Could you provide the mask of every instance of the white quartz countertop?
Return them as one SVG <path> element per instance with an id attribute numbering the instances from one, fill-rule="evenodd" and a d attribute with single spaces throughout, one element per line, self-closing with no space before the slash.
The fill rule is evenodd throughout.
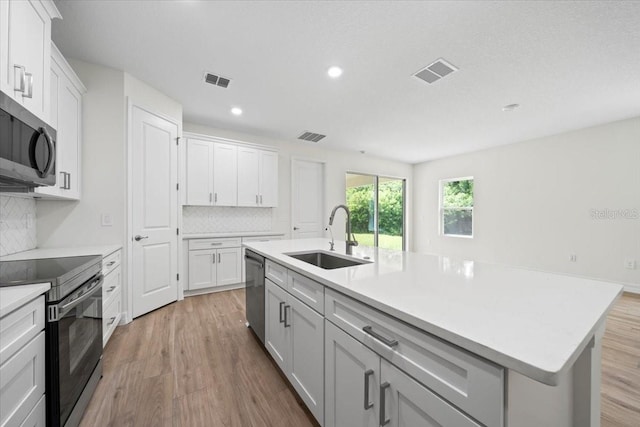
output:
<path id="1" fill-rule="evenodd" d="M 245 246 L 278 263 L 318 281 L 331 288 L 507 368 L 549 385 L 556 385 L 563 374 L 570 369 L 595 332 L 606 318 L 606 314 L 622 291 L 622 285 L 583 278 L 438 256 L 363 247 L 354 247 L 354 256 L 359 258 L 370 257 L 373 263 L 331 270 L 325 270 L 283 254 L 317 249 L 328 250 L 327 238 L 246 243 Z M 344 255 L 344 242 L 336 242 L 336 252 Z"/>
<path id="2" fill-rule="evenodd" d="M 17 286 L 4 287 L 0 288 L 0 318 L 1 318 L 42 294 L 46 293 L 50 288 L 50 283 L 42 283 L 40 284 L 33 284 Z"/>
<path id="3" fill-rule="evenodd" d="M 33 259 L 64 257 L 95 255 L 100 255 L 105 257 L 122 248 L 122 245 L 104 245 L 100 246 L 86 246 L 64 247 L 42 248 L 38 248 L 6 256 L 0 257 L 0 261 L 11 261 Z"/>
<path id="4" fill-rule="evenodd" d="M 257 232 L 235 232 L 213 233 L 197 233 L 183 234 L 183 240 L 203 238 L 215 238 L 238 237 L 251 237 L 272 236 L 276 236 L 280 237 L 285 235 L 281 232 L 266 231 L 264 232 L 255 231 Z"/>

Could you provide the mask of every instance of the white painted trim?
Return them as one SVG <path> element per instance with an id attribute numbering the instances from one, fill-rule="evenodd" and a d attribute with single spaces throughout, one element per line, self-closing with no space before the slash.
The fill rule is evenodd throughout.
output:
<path id="1" fill-rule="evenodd" d="M 211 293 L 215 293 L 244 288 L 246 286 L 244 282 L 239 283 L 221 286 L 207 288 L 195 290 L 190 291 L 190 290 L 185 291 L 185 297 L 189 297 L 208 294 Z"/>
<path id="2" fill-rule="evenodd" d="M 303 156 L 291 155 L 290 158 L 290 189 L 289 187 L 290 196 L 289 236 L 293 240 L 293 235 L 294 203 L 294 194 L 293 190 L 294 174 L 294 167 L 293 169 L 294 162 L 299 161 L 318 163 L 322 165 L 322 175 L 323 173 L 322 182 L 322 204 L 321 211 L 325 213 L 326 206 L 327 170 L 327 161 L 315 158 Z M 326 234 L 322 228 L 323 236 Z"/>
<path id="3" fill-rule="evenodd" d="M 167 115 L 153 111 L 153 109 L 131 99 L 128 95 L 126 101 L 127 108 L 126 115 L 126 149 L 125 151 L 127 170 L 125 182 L 126 200 L 126 213 L 127 217 L 126 226 L 124 232 L 124 242 L 123 249 L 126 249 L 126 254 L 123 258 L 127 259 L 126 269 L 126 273 L 122 276 L 127 278 L 126 294 L 128 299 L 124 305 L 126 314 L 126 323 L 132 322 L 133 318 L 132 311 L 133 289 L 132 248 L 133 244 L 132 235 L 132 208 L 133 204 L 132 183 L 132 172 L 133 168 L 132 161 L 132 109 L 134 106 L 140 109 L 176 125 L 177 131 L 177 137 L 181 138 L 182 132 L 182 123 Z M 180 229 L 179 235 L 176 236 L 177 266 L 177 271 L 179 275 L 181 271 L 181 258 L 183 241 L 182 236 L 181 223 L 182 205 L 180 202 L 180 192 L 178 192 L 177 199 L 177 222 Z M 181 300 L 184 298 L 181 284 L 183 280 L 177 281 L 177 300 Z M 177 172 L 180 185 L 184 185 L 180 182 L 180 145 L 178 144 Z"/>
<path id="4" fill-rule="evenodd" d="M 209 141 L 230 144 L 244 147 L 248 147 L 258 149 L 265 151 L 278 152 L 278 149 L 272 146 L 264 145 L 225 138 L 215 136 L 211 135 L 188 132 L 183 133 L 184 138 L 191 138 Z"/>

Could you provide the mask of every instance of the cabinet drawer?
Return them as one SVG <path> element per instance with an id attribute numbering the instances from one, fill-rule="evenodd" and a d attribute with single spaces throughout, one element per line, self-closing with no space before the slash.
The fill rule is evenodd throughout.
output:
<path id="1" fill-rule="evenodd" d="M 287 284 L 288 270 L 284 267 L 267 259 L 265 263 L 265 277 L 269 279 L 279 286 L 286 290 Z"/>
<path id="2" fill-rule="evenodd" d="M 102 274 L 106 276 L 107 275 L 121 264 L 121 249 L 103 258 L 102 264 Z"/>
<path id="3" fill-rule="evenodd" d="M 324 315 L 324 285 L 321 284 L 298 273 L 293 271 L 288 272 L 287 290 L 292 294 L 315 310 Z"/>
<path id="4" fill-rule="evenodd" d="M 220 238 L 218 239 L 193 239 L 189 240 L 189 250 L 212 249 L 226 248 L 239 247 L 241 246 L 241 238 Z"/>
<path id="5" fill-rule="evenodd" d="M 0 426 L 17 426 L 26 418 L 45 392 L 45 340 L 44 331 L 39 334 L 12 357 L 0 366 L 0 409 Z"/>
<path id="6" fill-rule="evenodd" d="M 113 300 L 116 293 L 120 291 L 121 285 L 121 267 L 119 266 L 114 270 L 112 270 L 109 274 L 104 277 L 103 289 L 103 306 L 105 307 L 109 305 Z"/>
<path id="7" fill-rule="evenodd" d="M 120 321 L 121 315 L 121 296 L 120 289 L 114 291 L 114 293 L 112 302 L 103 310 L 103 316 L 102 320 L 103 324 L 103 346 L 106 344 L 113 332 L 118 325 Z"/>
<path id="8" fill-rule="evenodd" d="M 420 331 L 400 321 L 330 289 L 325 289 L 325 314 L 326 318 L 375 351 L 384 358 L 484 424 L 492 426 L 503 426 L 504 369 L 435 337 Z M 364 331 L 365 326 L 371 328 L 369 333 Z M 395 342 L 389 346 L 383 341 Z M 377 335 L 381 338 L 374 338 L 373 334 Z"/>
<path id="9" fill-rule="evenodd" d="M 27 416 L 27 417 L 20 425 L 20 427 L 45 427 L 46 423 L 46 407 L 45 394 L 40 399 L 36 405 Z"/>
<path id="10" fill-rule="evenodd" d="M 44 329 L 45 316 L 44 315 L 45 307 L 44 296 L 40 296 L 16 310 L 7 315 L 0 320 L 0 365 L 6 361 L 21 348 L 40 332 Z"/>

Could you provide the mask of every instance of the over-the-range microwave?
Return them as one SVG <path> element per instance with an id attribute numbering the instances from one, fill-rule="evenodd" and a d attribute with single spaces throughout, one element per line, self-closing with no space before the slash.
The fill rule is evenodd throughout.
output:
<path id="1" fill-rule="evenodd" d="M 30 112 L 23 106 L 4 93 L 0 91 L 0 192 L 27 192 L 32 191 L 34 187 L 56 185 L 55 158 L 56 130 Z"/>

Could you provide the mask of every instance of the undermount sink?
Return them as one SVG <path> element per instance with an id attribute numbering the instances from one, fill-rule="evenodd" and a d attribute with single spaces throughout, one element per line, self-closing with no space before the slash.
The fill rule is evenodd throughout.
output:
<path id="1" fill-rule="evenodd" d="M 310 252 L 284 253 L 286 255 L 324 269 L 334 269 L 355 266 L 369 263 L 372 261 L 343 257 L 330 254 L 326 252 L 318 251 L 314 251 Z"/>

